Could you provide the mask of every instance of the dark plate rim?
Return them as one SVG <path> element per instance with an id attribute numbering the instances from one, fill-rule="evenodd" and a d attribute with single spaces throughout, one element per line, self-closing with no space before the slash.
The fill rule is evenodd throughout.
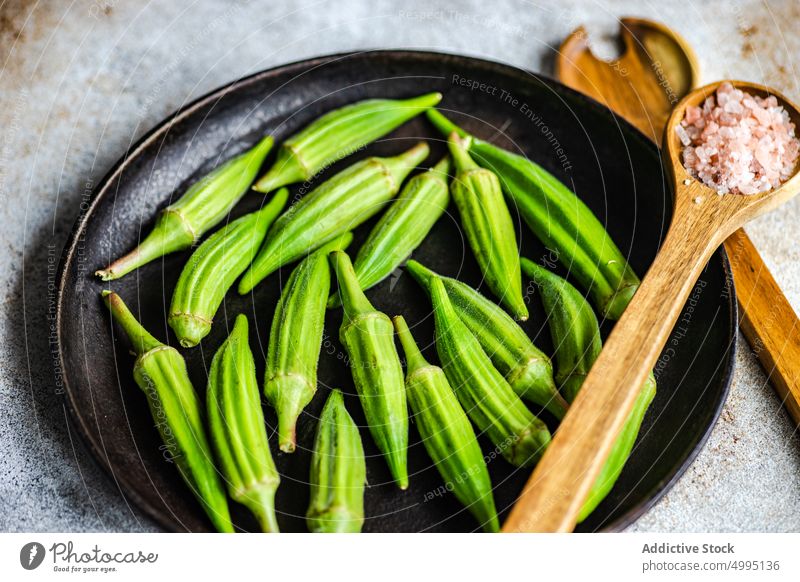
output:
<path id="1" fill-rule="evenodd" d="M 124 498 L 132 500 L 135 505 L 167 531 L 183 531 L 175 522 L 140 496 L 124 476 L 114 471 L 79 411 L 65 369 L 65 349 L 62 332 L 64 314 L 63 301 L 67 282 L 67 271 L 73 260 L 83 232 L 96 207 L 107 195 L 111 183 L 148 147 L 167 134 L 174 125 L 193 113 L 227 94 L 265 79 L 298 70 L 305 71 L 333 61 L 365 55 L 375 55 L 399 60 L 408 56 L 420 59 L 459 61 L 497 69 L 505 69 L 516 74 L 523 73 L 558 87 L 583 102 L 590 108 L 606 114 L 610 112 L 618 123 L 641 141 L 644 147 L 653 147 L 653 143 L 635 127 L 600 103 L 550 77 L 505 63 L 472 56 L 434 51 L 378 49 L 344 52 L 304 59 L 267 69 L 233 81 L 211 91 L 172 113 L 145 134 L 116 161 L 93 190 L 90 201 L 84 205 L 72 228 L 61 256 L 57 276 L 58 282 L 56 308 L 56 335 L 63 390 L 70 419 L 95 462 L 113 479 Z M 720 251 L 727 280 L 731 282 L 731 292 L 729 298 L 729 355 L 722 387 L 722 396 L 713 412 L 711 421 L 669 476 L 648 493 L 645 500 L 636 505 L 626 513 L 600 530 L 606 532 L 617 532 L 626 529 L 658 502 L 686 471 L 703 448 L 717 422 L 729 393 L 738 347 L 738 309 L 730 264 L 725 250 L 721 247 Z"/>

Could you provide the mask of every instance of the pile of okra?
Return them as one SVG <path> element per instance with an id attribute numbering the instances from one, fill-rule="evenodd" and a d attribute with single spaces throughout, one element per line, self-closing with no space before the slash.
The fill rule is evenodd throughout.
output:
<path id="1" fill-rule="evenodd" d="M 370 432 L 400 490 L 408 488 L 407 456 L 409 408 L 424 446 L 452 495 L 466 507 L 485 531 L 499 531 L 491 480 L 474 430 L 488 437 L 506 461 L 520 467 L 535 465 L 552 437 L 546 425 L 529 410 L 526 400 L 562 419 L 602 347 L 596 311 L 604 318 L 619 319 L 640 281 L 592 211 L 561 182 L 537 164 L 467 133 L 434 108 L 442 95 L 433 93 L 403 100 L 369 99 L 327 113 L 282 143 L 265 174 L 256 179 L 274 144 L 271 135 L 202 178 L 158 215 L 153 229 L 137 248 L 96 273 L 105 281 L 116 279 L 164 255 L 197 246 L 182 271 L 172 296 L 167 320 L 182 348 L 194 348 L 210 331 L 215 315 L 233 284 L 244 295 L 282 266 L 296 263 L 275 307 L 271 324 L 263 384 L 259 384 L 249 342 L 247 317 L 242 313 L 211 361 L 205 403 L 191 384 L 182 353 L 148 334 L 115 292 L 102 292 L 114 320 L 123 328 L 137 356 L 133 373 L 154 414 L 161 415 L 157 427 L 183 478 L 218 531 L 233 532 L 228 498 L 251 510 L 264 532 L 278 532 L 274 500 L 280 481 L 270 450 L 260 395 L 277 413 L 279 450 L 293 453 L 297 419 L 315 395 L 326 309 L 342 309 L 340 337 Z M 341 391 L 332 389 L 319 418 L 309 474 L 310 500 L 305 522 L 311 532 L 360 532 L 364 521 L 365 461 L 360 431 L 346 409 Z M 409 178 L 429 155 L 424 141 L 393 157 L 371 157 L 351 164 L 286 208 L 289 185 L 312 179 L 317 173 L 422 113 L 447 140 L 449 155 Z M 463 232 L 491 296 L 409 259 L 453 200 Z M 409 272 L 433 307 L 438 364 L 426 361 L 402 315 L 381 313 L 365 293 L 402 265 Z M 610 491 L 631 452 L 644 415 L 656 391 L 651 374 L 580 514 L 582 521 Z M 508 204 L 515 206 L 532 233 L 556 253 L 578 286 L 521 256 Z M 529 318 L 522 292 L 523 274 L 537 285 L 555 349 L 553 360 L 536 347 L 517 322 Z M 250 188 L 267 196 L 260 209 L 204 235 L 222 222 Z M 351 249 L 352 230 L 379 212 L 383 212 L 360 249 Z"/>

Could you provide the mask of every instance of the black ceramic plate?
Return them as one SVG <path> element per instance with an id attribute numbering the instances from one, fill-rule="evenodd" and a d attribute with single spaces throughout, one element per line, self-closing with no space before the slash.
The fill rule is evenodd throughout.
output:
<path id="1" fill-rule="evenodd" d="M 326 111 L 367 97 L 406 97 L 434 90 L 444 93 L 442 107 L 477 135 L 529 156 L 567 183 L 598 215 L 640 275 L 647 271 L 671 217 L 671 198 L 656 148 L 637 131 L 598 104 L 553 81 L 497 63 L 458 56 L 420 52 L 381 51 L 319 58 L 263 72 L 215 91 L 170 118 L 144 138 L 108 174 L 78 222 L 63 257 L 58 308 L 58 339 L 68 402 L 75 424 L 95 457 L 108 470 L 125 495 L 170 530 L 208 531 L 209 524 L 172 465 L 162 457 L 159 439 L 142 394 L 133 381 L 126 341 L 115 333 L 98 295 L 105 286 L 91 273 L 135 246 L 140 235 L 151 227 L 157 210 L 220 162 L 253 145 L 264 134 L 273 133 L 278 143 Z M 613 492 L 578 530 L 617 530 L 632 522 L 657 500 L 693 460 L 717 418 L 730 381 L 735 343 L 735 300 L 725 282 L 731 280 L 723 250 L 712 258 L 660 361 L 658 394 L 650 409 L 634 452 Z M 443 487 L 411 424 L 409 458 L 412 486 L 404 493 L 395 488 L 366 430 L 361 430 L 369 463 L 365 531 L 470 531 L 476 524 Z M 299 452 L 287 455 L 274 452 L 283 479 L 277 495 L 280 527 L 285 531 L 304 531 L 309 457 L 317 416 L 331 386 L 344 389 L 350 414 L 363 426 L 364 421 L 337 338 L 342 311 L 329 311 L 319 374 L 321 388 L 298 425 Z M 237 313 L 246 313 L 251 321 L 251 342 L 261 374 L 273 309 L 291 265 L 258 286 L 252 296 L 229 295 L 208 338 L 197 349 L 183 350 L 196 388 L 204 392 L 209 362 Z M 156 336 L 176 345 L 164 315 L 188 251 L 155 262 L 111 284 Z M 435 360 L 429 303 L 409 276 L 399 272 L 369 292 L 369 297 L 384 313 L 406 315 L 430 359 Z M 443 217 L 413 257 L 439 271 L 478 286 L 481 281 L 473 259 L 465 249 L 456 218 L 451 214 Z M 426 165 L 431 165 L 446 151 L 440 138 L 422 116 L 327 171 L 320 180 L 363 156 L 396 154 L 422 137 L 428 139 L 433 151 Z M 502 520 L 529 474 L 498 459 L 488 463 Z M 532 317 L 525 327 L 541 348 L 552 350 L 542 311 L 535 294 L 530 299 Z M 522 254 L 536 261 L 555 263 L 556 257 L 519 224 Z M 255 209 L 263 198 L 253 192 L 234 210 L 234 217 Z M 238 524 L 246 530 L 254 525 L 240 508 L 233 508 Z M 352 250 L 364 239 L 374 221 L 359 227 Z M 276 419 L 268 407 L 265 414 L 271 431 Z M 294 187 L 296 194 L 309 190 L 309 184 Z"/>

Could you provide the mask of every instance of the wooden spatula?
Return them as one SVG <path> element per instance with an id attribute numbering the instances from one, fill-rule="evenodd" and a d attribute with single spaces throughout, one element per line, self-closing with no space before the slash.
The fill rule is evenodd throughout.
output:
<path id="1" fill-rule="evenodd" d="M 779 205 L 800 192 L 800 175 L 796 166 L 794 176 L 772 192 L 748 196 L 729 194 L 722 196 L 689 176 L 680 159 L 681 146 L 674 128 L 683 119 L 686 106 L 700 104 L 718 88 L 720 82 L 690 92 L 675 108 L 665 127 L 662 154 L 675 191 L 673 219 L 666 237 L 654 261 L 629 305 L 615 326 L 577 396 L 503 527 L 505 532 L 564 532 L 573 530 L 580 509 L 628 415 L 647 375 L 655 363 L 682 308 L 703 268 L 715 250 L 733 232 L 749 220 Z M 730 81 L 736 87 L 759 96 L 775 95 L 795 124 L 800 124 L 800 110 L 784 96 L 763 86 L 737 81 Z"/>
<path id="2" fill-rule="evenodd" d="M 664 25 L 644 19 L 622 18 L 620 34 L 624 50 L 618 60 L 607 62 L 599 59 L 591 52 L 586 31 L 582 28 L 577 29 L 564 41 L 556 60 L 556 75 L 563 83 L 596 99 L 626 119 L 657 143 L 661 140 L 665 123 L 676 103 L 697 85 L 699 77 L 695 54 L 683 39 Z M 800 321 L 744 230 L 738 228 L 724 243 L 730 261 L 739 304 L 741 329 L 795 422 L 800 426 Z"/>

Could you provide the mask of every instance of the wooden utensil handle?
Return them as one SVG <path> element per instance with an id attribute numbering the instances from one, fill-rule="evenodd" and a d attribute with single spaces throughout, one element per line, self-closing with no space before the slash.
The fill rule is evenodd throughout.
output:
<path id="1" fill-rule="evenodd" d="M 796 314 L 744 230 L 738 229 L 724 243 L 731 264 L 740 310 L 740 327 L 774 387 L 796 424 L 800 425 L 800 323 Z"/>
<path id="2" fill-rule="evenodd" d="M 611 63 L 597 59 L 590 50 L 586 31 L 581 27 L 572 32 L 562 44 L 556 58 L 556 77 L 564 83 L 591 96 L 625 118 L 656 143 L 661 139 L 664 125 L 673 104 L 665 97 L 666 86 L 658 76 L 683 69 L 686 74 L 685 93 L 694 86 L 698 77 L 696 58 L 686 42 L 673 31 L 661 24 L 641 19 L 622 18 L 620 22 L 625 51 L 621 58 Z M 724 244 L 730 260 L 740 311 L 740 326 L 745 337 L 796 424 L 800 425 L 800 321 L 744 230 L 738 229 Z M 675 48 L 676 59 L 657 59 L 658 52 L 650 53 L 655 48 Z M 683 96 L 679 90 L 672 98 Z"/>
<path id="3" fill-rule="evenodd" d="M 628 307 L 616 325 L 575 400 L 503 527 L 504 532 L 569 532 L 574 528 L 577 516 L 609 452 L 633 406 L 643 383 L 656 361 L 682 308 L 705 264 L 721 241 L 717 233 L 719 225 L 710 224 L 708 219 L 694 218 L 691 212 L 680 219 L 676 208 L 675 220 L 660 251 Z"/>

